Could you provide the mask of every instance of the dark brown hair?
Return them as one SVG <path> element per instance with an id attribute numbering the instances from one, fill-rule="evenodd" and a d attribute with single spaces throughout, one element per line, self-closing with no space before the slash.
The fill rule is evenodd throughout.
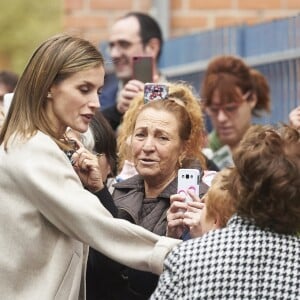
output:
<path id="1" fill-rule="evenodd" d="M 235 165 L 233 172 L 233 179 L 229 188 L 234 197 L 235 204 L 238 214 L 252 220 L 259 226 L 263 228 L 268 228 L 280 233 L 295 233 L 300 231 L 300 133 L 296 130 L 284 125 L 275 128 L 268 126 L 255 125 L 250 128 L 245 135 L 233 156 Z"/>
<path id="2" fill-rule="evenodd" d="M 111 175 L 115 176 L 117 169 L 117 144 L 114 130 L 112 128 L 109 123 L 102 114 L 102 111 L 97 111 L 91 121 L 90 126 L 93 133 L 94 141 L 95 142 L 94 149 L 97 153 L 105 153 L 106 157 L 111 168 Z"/>
<path id="3" fill-rule="evenodd" d="M 158 39 L 159 43 L 159 50 L 157 55 L 157 59 L 158 61 L 161 55 L 163 44 L 163 35 L 160 27 L 159 24 L 154 18 L 147 14 L 140 12 L 129 12 L 124 16 L 119 19 L 123 19 L 131 17 L 132 17 L 136 18 L 139 24 L 140 29 L 139 33 L 144 47 L 146 47 L 146 46 L 151 39 L 154 38 Z"/>
<path id="4" fill-rule="evenodd" d="M 249 92 L 248 100 L 252 99 L 251 97 L 256 96 L 257 100 L 256 105 L 252 111 L 252 115 L 259 116 L 261 111 L 270 112 L 270 91 L 268 83 L 265 77 L 257 70 L 251 68 L 240 58 L 232 56 L 221 56 L 212 60 L 208 65 L 202 85 L 201 92 L 201 96 L 205 105 L 210 106 L 214 92 L 218 90 L 221 98 L 221 102 L 225 103 L 228 102 L 237 101 L 238 96 L 236 87 L 240 89 L 243 95 Z"/>

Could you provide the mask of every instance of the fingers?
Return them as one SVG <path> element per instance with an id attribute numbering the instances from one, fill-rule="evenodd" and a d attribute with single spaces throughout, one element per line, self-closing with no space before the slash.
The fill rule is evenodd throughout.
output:
<path id="1" fill-rule="evenodd" d="M 201 221 L 201 211 L 197 211 L 199 212 L 186 212 L 184 218 L 183 223 L 189 230 L 191 237 L 197 237 L 202 235 L 203 233 Z"/>
<path id="2" fill-rule="evenodd" d="M 184 227 L 181 222 L 180 224 L 174 224 L 168 223 L 167 229 L 167 233 L 166 234 L 168 237 L 177 238 L 179 239 L 182 235 L 184 231 Z"/>
<path id="3" fill-rule="evenodd" d="M 176 213 L 172 213 L 170 209 L 169 209 L 167 213 L 167 236 L 175 238 L 180 238 L 182 234 L 184 229 L 183 220 L 183 211 L 180 211 Z"/>
<path id="4" fill-rule="evenodd" d="M 174 194 L 170 196 L 170 204 L 173 204 L 171 203 L 178 201 L 176 202 L 180 202 L 184 203 L 185 198 L 186 197 L 180 194 Z"/>
<path id="5" fill-rule="evenodd" d="M 193 201 L 197 202 L 201 202 L 201 200 L 199 196 L 195 194 L 193 190 L 188 189 L 187 192 L 192 199 Z"/>
<path id="6" fill-rule="evenodd" d="M 158 83 L 160 81 L 160 77 L 159 74 L 154 74 L 153 77 L 153 81 L 154 83 Z"/>
<path id="7" fill-rule="evenodd" d="M 197 212 L 203 209 L 203 208 L 205 204 L 201 202 L 189 202 L 188 204 L 187 211 L 196 212 Z"/>
<path id="8" fill-rule="evenodd" d="M 124 87 L 125 90 L 137 92 L 143 91 L 144 87 L 144 83 L 138 80 L 133 79 L 133 80 L 128 81 L 126 85 Z"/>
<path id="9" fill-rule="evenodd" d="M 205 203 L 201 202 L 191 202 L 188 204 L 188 208 L 187 210 L 184 214 L 183 224 L 188 228 L 189 228 L 190 236 L 193 237 L 198 237 L 204 234 L 204 232 L 202 226 L 203 225 L 202 218 L 206 218 L 203 212 L 203 208 L 205 207 Z"/>
<path id="10" fill-rule="evenodd" d="M 178 220 L 182 220 L 184 217 L 184 212 L 185 211 L 181 210 L 174 212 L 173 213 L 171 209 L 170 208 L 167 212 L 167 219 L 168 223 L 177 224 L 177 223 Z"/>
<path id="11" fill-rule="evenodd" d="M 138 93 L 143 91 L 144 87 L 144 83 L 137 80 L 130 80 L 123 88 L 121 91 L 117 101 L 117 109 L 120 113 L 124 114 L 127 111 L 132 100 Z"/>
<path id="12" fill-rule="evenodd" d="M 85 149 L 85 148 L 82 147 L 75 151 L 75 152 L 72 156 L 73 166 L 81 170 L 86 170 L 90 169 L 94 167 L 98 167 L 98 159 L 96 155 L 92 153 Z"/>
<path id="13" fill-rule="evenodd" d="M 94 154 L 83 148 L 79 148 L 73 155 L 72 158 L 75 162 L 73 166 L 80 179 L 85 187 L 90 190 L 94 192 L 100 190 L 104 187 L 101 169 L 98 159 L 97 155 Z"/>
<path id="14" fill-rule="evenodd" d="M 182 235 L 185 227 L 184 227 L 183 223 L 184 213 L 187 209 L 187 205 L 184 201 L 184 197 L 178 194 L 177 194 L 170 196 L 170 206 L 167 212 L 167 224 L 168 222 L 167 231 L 167 235 L 170 237 L 176 238 L 180 238 Z"/>

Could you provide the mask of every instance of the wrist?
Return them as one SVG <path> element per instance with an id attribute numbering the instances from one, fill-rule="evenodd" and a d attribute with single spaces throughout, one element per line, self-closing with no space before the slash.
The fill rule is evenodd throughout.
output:
<path id="1" fill-rule="evenodd" d="M 118 112 L 118 113 L 123 114 L 122 108 L 119 102 L 116 104 L 116 108 Z"/>

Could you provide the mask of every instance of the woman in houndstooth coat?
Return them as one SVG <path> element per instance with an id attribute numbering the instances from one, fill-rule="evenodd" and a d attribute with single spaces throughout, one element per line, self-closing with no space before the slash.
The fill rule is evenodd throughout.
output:
<path id="1" fill-rule="evenodd" d="M 235 167 L 231 173 L 228 188 L 234 199 L 236 213 L 228 222 L 225 228 L 211 231 L 201 237 L 185 242 L 170 253 L 165 262 L 165 269 L 161 277 L 151 300 L 178 299 L 185 300 L 202 299 L 300 299 L 300 151 L 300 134 L 295 130 L 286 126 L 275 128 L 257 125 L 248 131 L 241 143 L 234 156 Z"/>

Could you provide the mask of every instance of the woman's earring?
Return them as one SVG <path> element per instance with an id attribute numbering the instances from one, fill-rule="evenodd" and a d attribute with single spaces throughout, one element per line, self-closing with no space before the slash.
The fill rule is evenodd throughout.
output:
<path id="1" fill-rule="evenodd" d="M 183 159 L 179 158 L 178 163 L 179 163 L 179 167 L 182 168 L 182 160 Z"/>
<path id="2" fill-rule="evenodd" d="M 47 97 L 48 98 L 52 98 L 52 96 L 51 92 L 48 92 Z"/>

